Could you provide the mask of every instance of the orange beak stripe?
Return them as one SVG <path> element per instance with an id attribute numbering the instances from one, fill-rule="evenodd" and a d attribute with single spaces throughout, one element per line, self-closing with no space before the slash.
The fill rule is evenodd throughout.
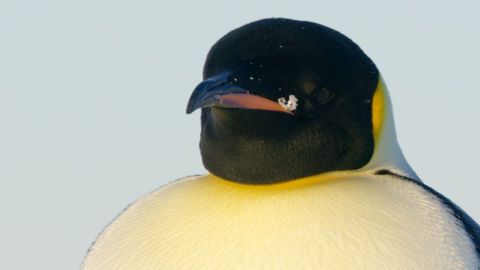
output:
<path id="1" fill-rule="evenodd" d="M 284 108 L 280 104 L 266 98 L 254 95 L 246 94 L 242 94 L 236 93 L 234 94 L 226 94 L 219 97 L 221 104 L 225 104 L 229 107 L 264 110 L 284 112 L 286 113 L 293 114 L 292 112 Z"/>

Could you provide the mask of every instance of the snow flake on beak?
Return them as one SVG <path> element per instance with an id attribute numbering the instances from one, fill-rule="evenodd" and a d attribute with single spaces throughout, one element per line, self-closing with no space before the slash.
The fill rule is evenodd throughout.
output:
<path id="1" fill-rule="evenodd" d="M 289 99 L 287 103 L 284 97 L 278 99 L 278 103 L 286 110 L 293 111 L 297 108 L 298 104 L 297 106 L 298 99 L 293 95 L 289 95 Z"/>

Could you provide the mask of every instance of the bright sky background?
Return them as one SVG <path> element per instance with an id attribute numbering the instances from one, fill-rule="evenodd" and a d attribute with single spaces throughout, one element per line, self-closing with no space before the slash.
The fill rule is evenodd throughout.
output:
<path id="1" fill-rule="evenodd" d="M 398 138 L 407 159 L 425 183 L 453 200 L 476 220 L 480 221 L 479 137 L 480 95 L 480 1 L 330 1 L 269 1 L 253 0 L 231 1 L 26 1 L 1 1 L 0 11 L 0 269 L 78 269 L 89 246 L 105 226 L 128 205 L 143 195 L 173 180 L 189 175 L 205 173 L 199 154 L 198 144 L 200 128 L 199 111 L 187 116 L 184 110 L 191 92 L 201 80 L 203 62 L 210 47 L 227 32 L 254 20 L 271 17 L 283 17 L 316 22 L 333 28 L 352 38 L 374 61 L 386 80 L 393 102 Z"/>

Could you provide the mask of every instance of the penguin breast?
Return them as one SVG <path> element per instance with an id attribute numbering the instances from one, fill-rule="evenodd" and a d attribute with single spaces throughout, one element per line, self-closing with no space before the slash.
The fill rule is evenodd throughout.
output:
<path id="1" fill-rule="evenodd" d="M 353 269 L 474 269 L 477 259 L 468 236 L 439 201 L 416 184 L 401 180 L 384 179 L 388 176 L 360 176 L 336 179 L 332 181 L 315 181 L 317 177 L 311 177 L 296 186 L 287 183 L 267 186 L 253 186 L 229 182 L 208 174 L 204 176 L 186 178 L 161 188 L 142 198 L 131 206 L 107 227 L 94 246 L 84 264 L 87 270 L 89 264 L 100 266 L 104 265 L 120 269 Z M 96 249 L 106 245 L 112 247 L 97 253 Z M 122 237 L 110 237 L 110 235 L 122 235 Z"/>

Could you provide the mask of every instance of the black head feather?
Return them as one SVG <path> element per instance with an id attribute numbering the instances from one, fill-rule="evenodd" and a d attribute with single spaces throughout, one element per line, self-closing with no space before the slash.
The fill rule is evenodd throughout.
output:
<path id="1" fill-rule="evenodd" d="M 249 184 L 267 184 L 287 181 L 337 170 L 352 170 L 360 168 L 367 164 L 373 155 L 374 143 L 372 128 L 371 101 L 379 79 L 378 70 L 374 64 L 353 41 L 335 30 L 315 23 L 282 19 L 266 19 L 251 23 L 230 32 L 220 39 L 209 51 L 204 68 L 204 79 L 230 72 L 227 83 L 274 101 L 294 95 L 299 101 L 294 115 L 279 112 L 247 109 L 210 107 L 202 108 L 202 127 L 200 147 L 204 165 L 208 171 L 226 180 Z"/>

